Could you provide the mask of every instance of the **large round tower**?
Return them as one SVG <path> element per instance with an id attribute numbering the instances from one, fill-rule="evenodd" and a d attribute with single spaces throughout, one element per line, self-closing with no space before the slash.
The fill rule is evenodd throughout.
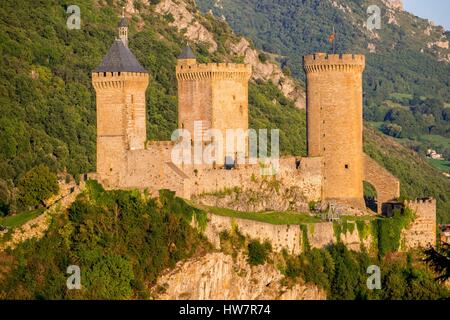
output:
<path id="1" fill-rule="evenodd" d="M 334 200 L 359 208 L 365 208 L 363 193 L 363 152 L 362 85 L 362 75 L 365 65 L 365 55 L 342 54 L 342 55 L 318 53 L 304 57 L 304 68 L 307 78 L 307 135 L 308 157 L 323 157 L 323 181 L 322 198 L 327 201 Z"/>

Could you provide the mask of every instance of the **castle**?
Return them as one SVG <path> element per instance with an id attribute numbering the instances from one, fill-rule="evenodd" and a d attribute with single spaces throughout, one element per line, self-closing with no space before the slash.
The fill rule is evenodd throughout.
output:
<path id="1" fill-rule="evenodd" d="M 235 187 L 250 188 L 250 178 L 261 174 L 260 164 L 247 164 L 235 166 L 229 171 L 224 165 L 226 156 L 236 159 L 237 154 L 224 154 L 223 161 L 218 161 L 213 164 L 195 163 L 175 164 L 172 160 L 172 151 L 177 141 L 147 141 L 145 92 L 149 82 L 149 74 L 140 64 L 128 48 L 128 33 L 126 21 L 123 16 L 119 24 L 119 38 L 115 40 L 103 61 L 92 73 L 92 82 L 96 92 L 97 112 L 97 170 L 95 176 L 106 188 L 132 188 L 147 189 L 154 194 L 161 189 L 173 190 L 178 196 L 188 199 L 195 195 Z M 295 186 L 301 188 L 307 201 L 337 202 L 359 210 L 365 210 L 363 181 L 369 182 L 377 190 L 379 214 L 383 204 L 400 196 L 399 180 L 363 152 L 362 77 L 365 66 L 364 55 L 318 53 L 304 57 L 304 68 L 307 78 L 307 140 L 308 156 L 301 159 L 301 166 L 296 165 L 296 157 L 280 158 L 276 176 L 283 187 Z M 228 129 L 248 130 L 248 83 L 251 77 L 251 66 L 243 64 L 221 63 L 199 64 L 190 48 L 186 47 L 178 58 L 176 73 L 178 85 L 178 127 L 193 133 L 190 143 L 194 145 L 208 128 L 224 132 Z M 207 139 L 200 143 L 207 144 L 212 142 Z M 242 156 L 249 156 L 245 149 Z"/>

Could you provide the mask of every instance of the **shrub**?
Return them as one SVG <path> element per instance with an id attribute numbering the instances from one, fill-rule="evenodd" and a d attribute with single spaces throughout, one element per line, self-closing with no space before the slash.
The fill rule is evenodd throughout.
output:
<path id="1" fill-rule="evenodd" d="M 44 165 L 39 165 L 26 173 L 21 177 L 18 183 L 18 188 L 19 194 L 18 199 L 22 207 L 35 207 L 39 205 L 45 205 L 44 201 L 48 199 L 59 191 L 59 188 L 56 175 L 50 171 L 48 167 Z"/>
<path id="2" fill-rule="evenodd" d="M 11 201 L 12 196 L 7 184 L 4 180 L 0 179 L 0 217 L 5 216 L 9 214 L 11 210 Z"/>
<path id="3" fill-rule="evenodd" d="M 395 210 L 393 218 L 386 218 L 378 219 L 377 227 L 378 245 L 379 255 L 383 256 L 391 252 L 397 251 L 400 247 L 401 231 L 406 228 L 410 225 L 414 218 L 414 212 L 408 208 L 404 208 L 403 212 L 400 210 Z"/>
<path id="4" fill-rule="evenodd" d="M 311 247 L 309 242 L 308 235 L 308 226 L 304 224 L 301 224 L 300 227 L 302 234 L 302 240 L 301 240 L 303 251 L 305 252 L 309 251 Z"/>
<path id="5" fill-rule="evenodd" d="M 258 56 L 259 60 L 263 63 L 266 63 L 268 60 L 268 56 L 264 53 L 260 53 Z"/>
<path id="6" fill-rule="evenodd" d="M 255 266 L 264 264 L 267 260 L 268 256 L 272 249 L 270 242 L 266 241 L 262 244 L 257 240 L 253 240 L 249 242 L 248 247 L 248 260 L 249 264 Z"/>
<path id="7" fill-rule="evenodd" d="M 134 279 L 134 275 L 131 263 L 126 259 L 115 254 L 112 254 L 105 257 L 101 257 L 85 275 L 85 282 L 90 291 L 91 299 L 127 299 L 131 297 L 133 292 L 132 289 L 131 284 Z"/>
<path id="8" fill-rule="evenodd" d="M 388 123 L 390 124 L 382 124 L 380 128 L 381 131 L 387 135 L 397 138 L 400 138 L 402 135 L 402 128 L 400 125 L 394 124 Z"/>

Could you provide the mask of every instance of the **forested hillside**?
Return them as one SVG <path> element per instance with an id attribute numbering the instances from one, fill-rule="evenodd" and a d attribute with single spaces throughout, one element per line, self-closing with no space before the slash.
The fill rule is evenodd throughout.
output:
<path id="1" fill-rule="evenodd" d="M 94 91 L 90 82 L 90 73 L 102 60 L 115 36 L 122 5 L 129 2 L 81 0 L 77 2 L 81 10 L 81 30 L 70 30 L 66 27 L 67 13 L 67 3 L 58 0 L 20 1 L 5 0 L 0 9 L 0 52 L 1 58 L 0 85 L 0 211 L 4 214 L 17 209 L 17 183 L 23 175 L 40 164 L 47 165 L 54 173 L 66 170 L 74 176 L 95 170 L 95 147 L 96 127 Z M 144 67 L 150 72 L 151 80 L 147 91 L 148 139 L 169 139 L 172 132 L 176 127 L 177 107 L 175 69 L 176 58 L 187 41 L 187 37 L 170 24 L 174 17 L 155 12 L 155 7 L 159 1 L 150 1 L 149 6 L 142 1 L 136 3 L 130 18 L 130 48 Z M 285 97 L 275 84 L 262 81 L 252 81 L 249 91 L 250 113 L 250 127 L 255 128 L 280 128 L 280 147 L 283 154 L 305 155 L 305 111 L 296 109 L 293 102 Z M 390 156 L 385 147 L 382 160 L 401 180 L 405 196 L 437 196 L 441 221 L 449 221 L 450 183 L 419 157 Z M 200 62 L 239 61 L 229 50 L 229 43 L 239 39 L 223 21 L 209 17 L 202 22 L 214 36 L 218 49 L 212 52 L 206 43 L 190 43 Z M 368 135 L 368 141 L 375 150 L 382 150 L 385 146 L 375 139 L 376 135 Z M 407 149 L 395 144 L 396 153 L 407 153 Z"/>

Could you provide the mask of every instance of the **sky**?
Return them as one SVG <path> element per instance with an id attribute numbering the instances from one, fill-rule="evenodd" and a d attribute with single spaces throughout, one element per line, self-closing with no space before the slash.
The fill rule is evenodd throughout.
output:
<path id="1" fill-rule="evenodd" d="M 438 25 L 442 25 L 446 30 L 450 30 L 450 0 L 403 0 L 405 10 L 411 12 L 417 16 L 424 18 L 429 19 L 433 21 Z"/>

